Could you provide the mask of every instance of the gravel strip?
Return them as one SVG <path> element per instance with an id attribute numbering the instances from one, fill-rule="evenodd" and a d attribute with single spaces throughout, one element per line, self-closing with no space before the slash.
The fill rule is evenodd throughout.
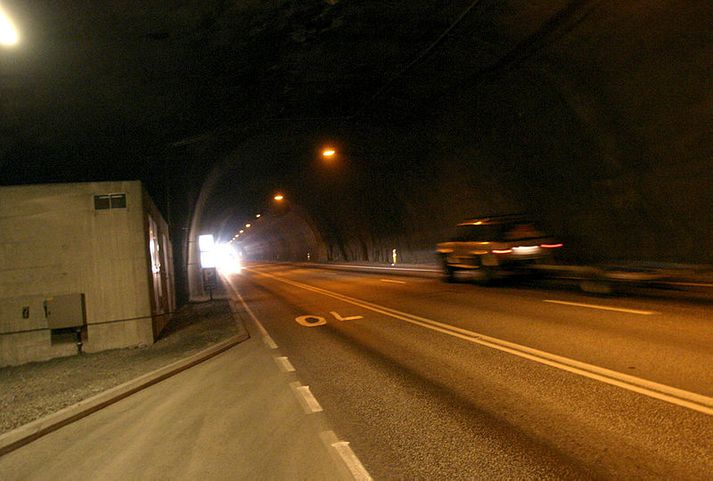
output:
<path id="1" fill-rule="evenodd" d="M 215 301 L 208 303 L 187 305 L 180 309 L 162 334 L 160 339 L 150 347 L 121 349 L 55 359 L 18 366 L 0 368 L 0 433 L 6 432 L 149 372 L 193 354 L 218 342 L 243 332 L 243 328 L 237 324 L 226 301 Z"/>

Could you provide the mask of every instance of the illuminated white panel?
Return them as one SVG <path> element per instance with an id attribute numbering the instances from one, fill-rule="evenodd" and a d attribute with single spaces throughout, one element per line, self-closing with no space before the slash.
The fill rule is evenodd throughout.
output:
<path id="1" fill-rule="evenodd" d="M 199 250 L 202 252 L 208 252 L 213 250 L 214 246 L 214 238 L 212 234 L 199 235 Z"/>
<path id="2" fill-rule="evenodd" d="M 200 260 L 202 268 L 212 268 L 216 267 L 215 256 L 213 252 L 206 251 L 200 253 Z"/>

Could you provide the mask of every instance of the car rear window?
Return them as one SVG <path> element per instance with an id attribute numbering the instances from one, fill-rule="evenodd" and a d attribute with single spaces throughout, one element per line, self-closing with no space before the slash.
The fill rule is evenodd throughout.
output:
<path id="1" fill-rule="evenodd" d="M 513 223 L 475 225 L 466 225 L 458 226 L 455 236 L 451 240 L 457 242 L 500 242 L 515 241 L 545 237 L 543 233 L 536 229 L 532 223 L 524 222 L 515 222 Z"/>
<path id="2" fill-rule="evenodd" d="M 536 229 L 532 223 L 523 222 L 521 223 L 516 223 L 507 225 L 506 229 L 503 230 L 504 238 L 506 240 L 521 240 L 541 238 L 545 235 Z"/>

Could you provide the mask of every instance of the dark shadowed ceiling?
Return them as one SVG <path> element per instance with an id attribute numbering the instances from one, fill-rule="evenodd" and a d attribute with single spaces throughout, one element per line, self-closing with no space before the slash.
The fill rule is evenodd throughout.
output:
<path id="1" fill-rule="evenodd" d="M 259 121 L 277 122 L 350 117 L 384 100 L 372 98 L 426 48 L 469 6 L 469 2 L 419 2 L 257 1 L 125 1 L 103 1 L 1 2 L 17 22 L 23 40 L 17 48 L 0 51 L 2 106 L 2 148 L 3 182 L 145 175 L 145 165 L 175 141 L 207 134 L 228 136 Z M 473 44 L 484 61 L 498 54 Z M 401 95 L 406 103 L 413 101 L 409 95 Z M 24 160 L 22 168 L 11 164 Z"/>
<path id="2" fill-rule="evenodd" d="M 279 188 L 314 217 L 325 238 L 341 243 L 373 244 L 380 238 L 401 238 L 414 249 L 424 249 L 460 217 L 485 212 L 529 210 L 583 253 L 601 257 L 666 257 L 666 238 L 676 237 L 684 249 L 668 257 L 701 257 L 698 239 L 706 236 L 713 189 L 710 164 L 713 153 L 713 5 L 708 2 L 646 1 L 372 1 L 326 0 L 224 1 L 0 1 L 19 27 L 22 42 L 15 48 L 0 48 L 0 180 L 1 184 L 136 178 L 144 180 L 160 207 L 178 227 L 187 226 L 205 179 L 214 173 L 202 218 L 229 234 L 256 212 L 268 208 L 270 195 Z M 319 147 L 328 143 L 337 146 L 340 156 L 331 167 L 319 162 Z"/>

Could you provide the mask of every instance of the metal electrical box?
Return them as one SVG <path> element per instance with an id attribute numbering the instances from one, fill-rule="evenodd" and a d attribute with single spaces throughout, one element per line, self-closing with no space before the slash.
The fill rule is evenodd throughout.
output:
<path id="1" fill-rule="evenodd" d="M 80 293 L 61 295 L 46 299 L 44 303 L 45 313 L 48 323 L 49 329 L 59 329 L 77 327 L 83 326 L 86 322 L 84 294 Z"/>

